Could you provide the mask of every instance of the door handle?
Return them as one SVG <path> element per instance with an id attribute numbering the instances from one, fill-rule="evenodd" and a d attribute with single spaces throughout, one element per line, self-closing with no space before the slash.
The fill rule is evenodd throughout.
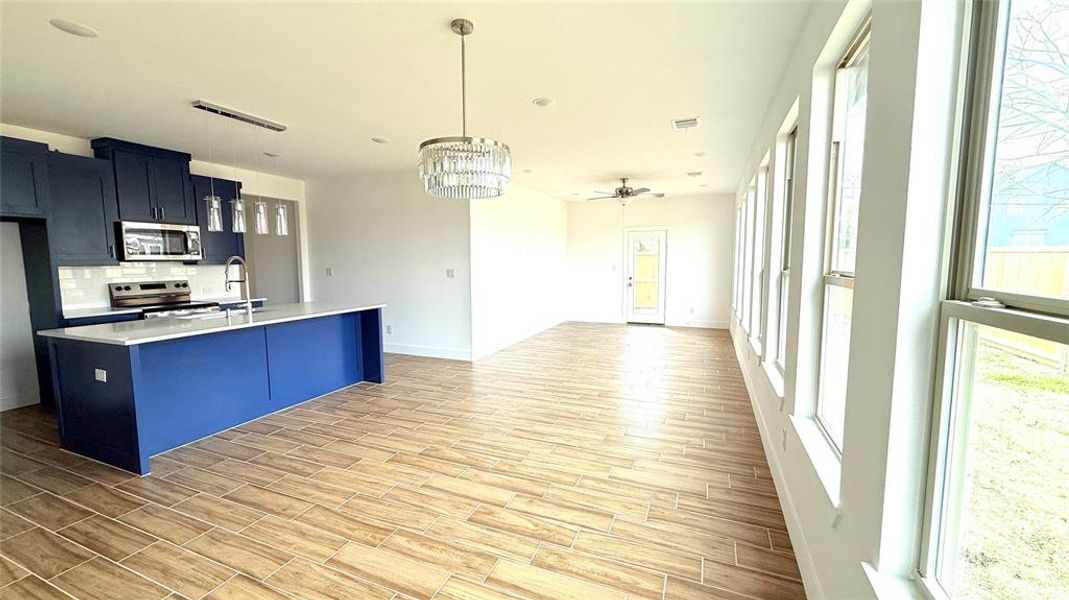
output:
<path id="1" fill-rule="evenodd" d="M 159 220 L 158 209 L 158 207 L 154 205 L 153 207 L 152 205 L 152 218 L 155 220 Z"/>
<path id="2" fill-rule="evenodd" d="M 160 221 L 165 220 L 165 207 L 161 206 L 159 207 L 160 215 Z"/>

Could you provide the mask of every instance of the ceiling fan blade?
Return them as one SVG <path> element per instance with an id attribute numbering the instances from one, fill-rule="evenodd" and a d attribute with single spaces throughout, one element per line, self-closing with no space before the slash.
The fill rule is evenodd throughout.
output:
<path id="1" fill-rule="evenodd" d="M 637 195 L 652 191 L 648 188 L 644 187 L 643 188 L 639 188 L 632 190 L 632 195 Z"/>
<path id="2" fill-rule="evenodd" d="M 617 197 L 615 196 L 610 195 L 606 196 L 602 196 L 589 198 L 585 199 L 588 201 L 592 201 L 608 199 L 614 199 Z"/>
<path id="3" fill-rule="evenodd" d="M 635 194 L 637 195 L 641 195 L 645 197 L 663 198 L 666 195 L 663 193 L 658 193 L 652 192 L 646 191 L 648 192 L 643 192 L 640 194 Z"/>
<path id="4" fill-rule="evenodd" d="M 594 193 L 595 193 L 607 196 L 611 196 L 615 195 L 615 192 L 609 191 L 605 191 L 595 190 Z"/>

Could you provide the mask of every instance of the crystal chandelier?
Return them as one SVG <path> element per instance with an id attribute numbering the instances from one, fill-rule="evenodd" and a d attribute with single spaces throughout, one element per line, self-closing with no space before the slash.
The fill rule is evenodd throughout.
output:
<path id="1" fill-rule="evenodd" d="M 425 141 L 419 146 L 419 172 L 426 192 L 433 196 L 449 199 L 480 199 L 496 197 L 506 192 L 511 176 L 511 159 L 509 147 L 504 143 L 488 138 L 466 136 L 466 63 L 464 38 L 473 32 L 473 23 L 465 19 L 456 19 L 451 22 L 451 30 L 461 37 L 462 93 L 462 136 L 433 138 Z"/>

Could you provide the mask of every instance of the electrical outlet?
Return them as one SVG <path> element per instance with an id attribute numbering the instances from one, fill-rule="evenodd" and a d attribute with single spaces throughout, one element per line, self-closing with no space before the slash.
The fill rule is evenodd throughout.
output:
<path id="1" fill-rule="evenodd" d="M 331 277 L 333 277 L 335 273 L 335 269 L 332 267 L 326 267 L 326 276 Z"/>
<path id="2" fill-rule="evenodd" d="M 392 334 L 392 325 L 386 325 L 385 328 L 385 330 L 387 334 Z"/>
<path id="3" fill-rule="evenodd" d="M 447 268 L 449 269 L 446 269 L 446 278 L 449 279 L 455 279 L 455 269 L 451 268 Z"/>
<path id="4" fill-rule="evenodd" d="M 99 382 L 107 383 L 107 371 L 103 369 L 94 369 L 94 379 Z"/>

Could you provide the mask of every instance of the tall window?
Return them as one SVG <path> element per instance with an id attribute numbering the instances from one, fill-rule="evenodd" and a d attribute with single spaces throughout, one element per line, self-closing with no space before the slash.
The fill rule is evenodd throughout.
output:
<path id="1" fill-rule="evenodd" d="M 967 117 L 957 205 L 959 218 L 950 298 L 941 304 L 939 385 L 933 414 L 931 482 L 926 527 L 928 540 L 919 570 L 933 596 L 953 598 L 1065 598 L 1069 592 L 1069 404 L 1069 114 L 1065 111 L 1069 90 L 1069 3 L 1064 0 L 1018 0 L 976 4 L 970 34 L 976 38 L 968 68 L 975 75 Z"/>
<path id="2" fill-rule="evenodd" d="M 732 307 L 734 308 L 736 317 L 741 320 L 742 286 L 742 281 L 744 232 L 744 204 L 740 202 L 736 204 L 735 242 L 733 293 Z"/>
<path id="3" fill-rule="evenodd" d="M 857 239 L 858 214 L 860 203 L 867 97 L 869 42 L 867 28 L 857 37 L 835 73 L 832 131 L 829 160 L 827 247 L 823 293 L 823 322 L 819 393 L 817 403 L 817 419 L 836 448 L 841 450 L 845 415 L 846 391 Z"/>
<path id="4" fill-rule="evenodd" d="M 761 166 L 756 177 L 756 184 L 753 190 L 753 200 L 755 213 L 754 234 L 754 253 L 752 291 L 753 303 L 750 333 L 758 355 L 762 354 L 761 342 L 764 319 L 764 313 L 766 309 L 764 280 L 765 274 L 764 242 L 765 238 L 765 219 L 767 196 L 767 168 Z"/>
<path id="5" fill-rule="evenodd" d="M 753 305 L 754 255 L 755 194 L 752 182 L 747 191 L 745 206 L 745 224 L 743 279 L 743 326 L 748 335 L 752 330 L 751 322 L 753 311 Z"/>
<path id="6" fill-rule="evenodd" d="M 791 244 L 797 136 L 797 126 L 787 134 L 783 144 L 782 160 L 784 165 L 780 185 L 782 190 L 779 196 L 781 204 L 776 208 L 781 214 L 779 221 L 779 272 L 774 274 L 773 289 L 769 310 L 775 312 L 774 347 L 771 351 L 771 361 L 782 375 L 785 369 L 788 297 L 791 265 Z"/>

